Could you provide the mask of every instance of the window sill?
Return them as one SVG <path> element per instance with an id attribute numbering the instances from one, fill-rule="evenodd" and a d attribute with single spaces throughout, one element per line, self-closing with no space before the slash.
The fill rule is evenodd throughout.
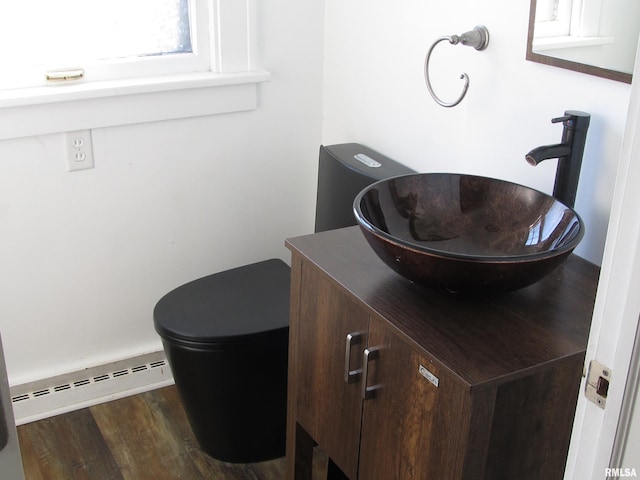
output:
<path id="1" fill-rule="evenodd" d="M 533 42 L 533 51 L 537 53 L 539 52 L 559 49 L 576 48 L 599 46 L 611 44 L 615 42 L 615 37 L 580 37 L 565 36 L 561 37 L 550 37 L 535 39 Z"/>
<path id="2" fill-rule="evenodd" d="M 102 82 L 54 85 L 37 88 L 0 91 L 0 140 L 53 133 L 216 114 L 251 110 L 257 108 L 257 84 L 271 79 L 268 71 L 260 70 L 230 74 L 202 73 Z"/>

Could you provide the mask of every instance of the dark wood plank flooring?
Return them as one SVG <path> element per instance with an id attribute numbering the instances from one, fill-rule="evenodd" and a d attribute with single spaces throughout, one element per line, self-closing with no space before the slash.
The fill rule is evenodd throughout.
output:
<path id="1" fill-rule="evenodd" d="M 175 387 L 171 386 L 60 415 L 17 427 L 26 480 L 64 480 L 68 479 L 107 480 L 221 479 L 228 480 L 280 480 L 284 478 L 284 459 L 250 464 L 232 464 L 217 461 L 201 452 L 191 431 Z M 316 456 L 314 479 L 326 475 L 326 460 L 322 454 Z"/>

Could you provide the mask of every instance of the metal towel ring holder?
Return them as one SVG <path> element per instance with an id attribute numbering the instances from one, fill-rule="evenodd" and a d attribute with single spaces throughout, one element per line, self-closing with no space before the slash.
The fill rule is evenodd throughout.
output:
<path id="1" fill-rule="evenodd" d="M 454 45 L 462 42 L 462 45 L 471 46 L 480 51 L 484 50 L 488 46 L 489 40 L 489 32 L 485 26 L 480 25 L 471 30 L 460 35 L 442 36 L 436 40 L 429 49 L 425 59 L 424 70 L 424 76 L 427 88 L 430 94 L 437 103 L 444 107 L 453 107 L 457 105 L 462 101 L 466 94 L 469 86 L 469 76 L 465 73 L 460 74 L 460 79 L 464 80 L 464 84 L 462 92 L 458 99 L 452 102 L 446 102 L 440 99 L 434 91 L 429 78 L 429 63 L 431 55 L 436 45 L 445 40 Z"/>

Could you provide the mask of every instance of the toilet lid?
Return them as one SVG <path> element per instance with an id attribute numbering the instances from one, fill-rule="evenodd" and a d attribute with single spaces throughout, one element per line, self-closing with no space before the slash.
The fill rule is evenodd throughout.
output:
<path id="1" fill-rule="evenodd" d="M 287 327 L 289 322 L 290 269 L 282 260 L 272 259 L 261 262 L 225 271 L 204 277 L 181 286 L 165 295 L 156 305 L 153 313 L 155 329 L 162 338 L 171 338 L 202 343 L 223 343 L 243 340 Z"/>

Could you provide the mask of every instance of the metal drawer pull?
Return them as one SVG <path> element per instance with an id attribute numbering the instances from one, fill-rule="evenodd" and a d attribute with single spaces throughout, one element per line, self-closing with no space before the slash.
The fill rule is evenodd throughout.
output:
<path id="1" fill-rule="evenodd" d="M 379 352 L 383 347 L 372 347 L 364 349 L 363 371 L 362 394 L 362 398 L 366 400 L 374 398 L 377 390 L 381 388 L 381 385 L 379 384 L 369 387 L 368 384 L 368 373 L 369 363 L 371 360 L 375 360 L 379 358 Z"/>
<path id="2" fill-rule="evenodd" d="M 345 357 L 344 368 L 344 379 L 347 384 L 355 383 L 360 377 L 363 370 L 360 368 L 352 370 L 350 363 L 352 346 L 362 343 L 363 332 L 353 332 L 347 334 L 346 339 Z"/>

